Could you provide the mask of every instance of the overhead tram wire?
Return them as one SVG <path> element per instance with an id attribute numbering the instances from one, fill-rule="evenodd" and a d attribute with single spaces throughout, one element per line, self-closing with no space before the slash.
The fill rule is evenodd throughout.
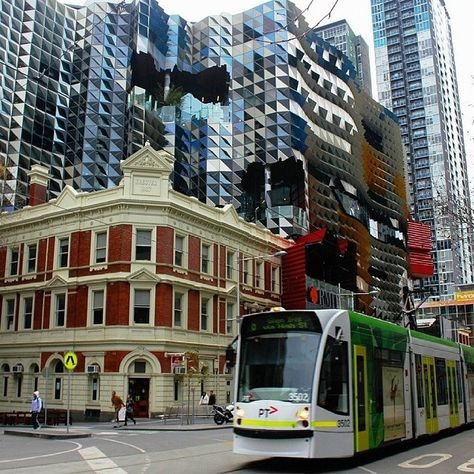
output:
<path id="1" fill-rule="evenodd" d="M 293 22 L 297 21 L 305 12 L 307 12 L 314 2 L 316 0 L 310 0 L 309 4 L 306 7 L 306 8 L 301 11 L 300 12 L 296 17 L 289 19 Z M 283 30 L 286 30 L 287 28 L 287 24 L 286 26 L 282 24 L 283 25 L 279 28 L 269 33 L 273 34 Z"/>
<path id="2" fill-rule="evenodd" d="M 293 36 L 290 38 L 272 41 L 259 38 L 255 38 L 254 40 L 265 44 L 276 44 L 287 43 L 291 41 L 296 40 L 302 39 L 318 27 L 326 18 L 330 18 L 332 13 L 340 0 L 335 0 L 329 11 L 324 16 L 319 19 L 317 23 L 302 33 L 297 35 L 293 35 L 288 29 L 288 25 L 279 28 L 273 31 L 265 34 L 270 34 L 285 30 Z M 300 17 L 302 12 L 296 17 L 291 21 L 294 21 Z"/>

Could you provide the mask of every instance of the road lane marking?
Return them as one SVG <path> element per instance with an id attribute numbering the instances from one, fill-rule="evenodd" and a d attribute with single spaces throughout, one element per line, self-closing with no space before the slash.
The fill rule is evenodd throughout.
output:
<path id="1" fill-rule="evenodd" d="M 427 469 L 432 467 L 451 458 L 453 456 L 449 454 L 435 453 L 430 454 L 426 454 L 415 457 L 408 460 L 402 463 L 398 464 L 399 467 L 410 469 Z M 425 458 L 432 458 L 435 457 L 439 458 L 432 461 L 432 462 L 424 464 L 412 464 L 415 462 Z"/>
<path id="2" fill-rule="evenodd" d="M 457 469 L 463 472 L 474 472 L 474 458 L 471 458 L 466 462 L 457 467 Z"/>
<path id="3" fill-rule="evenodd" d="M 145 453 L 146 451 L 143 449 L 135 445 L 121 441 L 113 439 L 105 438 L 98 438 L 101 439 L 111 442 L 125 445 L 135 449 L 141 452 L 141 453 Z"/>
<path id="4" fill-rule="evenodd" d="M 362 470 L 363 470 L 368 473 L 371 474 L 377 474 L 377 473 L 364 467 L 360 466 L 357 467 Z"/>
<path id="5" fill-rule="evenodd" d="M 70 453 L 81 449 L 82 445 L 76 442 L 70 441 L 65 441 L 66 443 L 70 443 L 76 445 L 76 447 L 72 449 L 53 453 L 33 456 L 22 458 L 9 459 L 5 460 L 0 460 L 0 464 L 12 462 L 22 461 L 41 458 L 45 458 Z"/>
<path id="6" fill-rule="evenodd" d="M 112 474 L 127 474 L 127 472 L 121 468 L 105 455 L 102 451 L 95 447 L 89 447 L 78 450 L 83 458 L 94 472 L 105 472 Z"/>
<path id="7" fill-rule="evenodd" d="M 151 461 L 149 456 L 145 450 L 135 445 L 121 441 L 113 439 L 105 438 L 99 438 L 110 442 L 111 442 L 125 445 L 137 450 L 140 452 L 145 454 L 145 456 L 141 472 L 144 473 L 149 469 L 151 465 Z"/>

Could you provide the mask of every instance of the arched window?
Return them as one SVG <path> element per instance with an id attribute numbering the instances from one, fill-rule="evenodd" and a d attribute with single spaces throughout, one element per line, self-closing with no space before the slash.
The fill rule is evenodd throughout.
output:
<path id="1" fill-rule="evenodd" d="M 36 391 L 38 390 L 39 382 L 39 368 L 38 364 L 35 363 L 30 366 L 30 372 L 33 373 L 33 382 L 32 391 Z"/>
<path id="2" fill-rule="evenodd" d="M 100 368 L 99 364 L 95 363 L 95 362 L 87 366 L 87 373 L 91 376 L 89 380 L 89 394 L 91 402 L 97 402 L 99 399 L 99 393 L 100 383 L 99 378 Z"/>
<path id="3" fill-rule="evenodd" d="M 55 376 L 54 377 L 54 400 L 61 400 L 62 398 L 62 375 L 64 372 L 64 366 L 62 360 L 58 360 L 53 364 Z"/>
<path id="4" fill-rule="evenodd" d="M 23 383 L 23 373 L 24 369 L 23 364 L 19 363 L 14 366 L 14 373 L 16 381 L 16 396 L 17 398 L 21 398 L 22 394 Z"/>
<path id="5" fill-rule="evenodd" d="M 8 395 L 8 383 L 10 370 L 10 366 L 7 364 L 3 364 L 1 368 L 1 372 L 3 373 L 3 384 L 2 395 L 5 399 Z"/>

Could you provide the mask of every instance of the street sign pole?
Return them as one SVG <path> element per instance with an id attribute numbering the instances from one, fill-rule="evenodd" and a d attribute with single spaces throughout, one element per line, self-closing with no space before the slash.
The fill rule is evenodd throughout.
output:
<path id="1" fill-rule="evenodd" d="M 68 370 L 68 390 L 67 409 L 66 423 L 67 425 L 67 433 L 69 433 L 69 427 L 70 413 L 71 393 L 71 381 L 72 371 L 74 370 Z"/>
<path id="2" fill-rule="evenodd" d="M 49 372 L 48 365 L 45 369 L 45 383 L 43 401 L 43 406 L 45 411 L 44 416 L 44 425 L 47 426 L 47 422 L 48 418 L 47 419 L 48 407 L 48 386 L 49 388 L 48 379 Z"/>
<path id="3" fill-rule="evenodd" d="M 77 365 L 78 360 L 77 356 L 74 352 L 70 351 L 65 353 L 63 357 L 63 363 L 65 367 L 68 371 L 68 387 L 67 410 L 66 421 L 67 429 L 67 433 L 69 433 L 70 408 L 71 400 L 71 380 L 72 372 Z"/>

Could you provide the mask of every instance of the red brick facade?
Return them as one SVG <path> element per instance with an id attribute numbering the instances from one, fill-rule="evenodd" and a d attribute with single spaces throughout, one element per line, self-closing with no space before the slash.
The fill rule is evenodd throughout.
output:
<path id="1" fill-rule="evenodd" d="M 263 289 L 239 285 L 237 268 L 239 263 L 238 247 L 245 246 L 245 256 L 271 254 L 292 244 L 241 220 L 230 206 L 225 209 L 212 208 L 169 190 L 170 165 L 160 154 L 146 148 L 126 161 L 123 184 L 116 189 L 80 195 L 67 188 L 58 199 L 61 205 L 41 204 L 18 212 L 17 219 L 2 226 L 5 241 L 0 247 L 0 369 L 9 377 L 11 366 L 20 364 L 24 367 L 25 387 L 32 376 L 41 378 L 50 407 L 61 408 L 65 403 L 63 387 L 58 381 L 66 374 L 61 363 L 65 352 L 74 351 L 79 359 L 73 377 L 76 394 L 74 411 L 84 413 L 88 410 L 111 411 L 109 390 L 116 390 L 123 395 L 130 392 L 146 404 L 144 413 L 150 415 L 175 402 L 182 401 L 185 395 L 184 384 L 198 383 L 174 374 L 170 354 L 198 354 L 199 370 L 213 375 L 199 379 L 203 389 L 214 389 L 223 403 L 230 395 L 230 376 L 225 369 L 225 349 L 235 336 L 236 327 L 227 323 L 237 320 L 237 299 L 241 301 L 240 313 L 247 312 L 250 303 L 261 308 L 280 305 L 280 291 L 271 292 L 271 281 L 266 281 Z M 17 401 L 19 410 L 23 404 L 10 384 L 8 396 L 0 401 L 12 408 Z M 176 234 L 184 239 L 181 265 L 175 265 L 175 244 Z M 271 278 L 271 268 L 281 262 L 261 260 L 264 266 L 265 281 Z M 207 271 L 203 269 L 202 245 L 209 246 Z M 227 279 L 228 251 L 233 255 L 233 276 Z M 14 315 L 7 314 L 6 300 L 14 301 Z M 144 176 L 153 186 L 144 191 L 140 186 Z M 16 274 L 11 274 L 11 259 L 18 259 Z M 145 168 L 139 164 L 142 154 L 148 154 Z M 241 241 L 246 232 L 252 235 L 243 245 Z M 149 167 L 150 162 L 159 164 L 157 168 Z M 140 195 L 133 195 L 135 188 Z"/>

